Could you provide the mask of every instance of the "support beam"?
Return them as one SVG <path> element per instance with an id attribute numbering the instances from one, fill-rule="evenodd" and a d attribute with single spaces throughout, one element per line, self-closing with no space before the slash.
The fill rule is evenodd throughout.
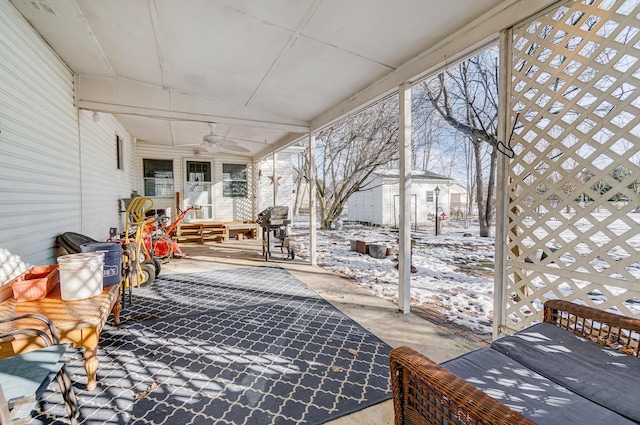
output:
<path id="1" fill-rule="evenodd" d="M 273 204 L 274 206 L 278 205 L 277 201 L 278 191 L 278 157 L 276 152 L 273 152 L 272 156 L 273 166 L 273 174 L 272 178 L 273 184 Z M 292 214 L 292 212 L 289 213 Z"/>
<path id="2" fill-rule="evenodd" d="M 117 105 L 87 101 L 78 101 L 78 108 L 117 115 L 126 115 L 144 117 L 172 121 L 187 121 L 207 123 L 214 122 L 219 124 L 232 125 L 287 131 L 297 133 L 295 138 L 299 138 L 302 132 L 308 131 L 308 127 L 304 125 L 289 124 L 280 122 L 264 121 L 253 119 L 201 113 L 186 112 L 165 110 L 123 105 Z"/>
<path id="3" fill-rule="evenodd" d="M 508 183 L 507 185 L 509 158 L 505 155 L 499 155 L 497 170 L 496 217 L 496 226 L 494 300 L 493 331 L 493 338 L 498 339 L 501 327 L 505 325 L 506 296 L 505 291 L 507 275 L 506 268 L 508 221 L 509 194 L 507 193 Z M 509 122 L 509 92 L 511 61 L 509 53 L 512 36 L 512 30 L 506 30 L 501 33 L 500 39 L 499 68 L 499 85 L 498 90 L 499 96 L 498 125 L 498 139 L 508 144 L 509 133 L 508 128 L 514 124 Z"/>
<path id="4" fill-rule="evenodd" d="M 305 133 L 290 133 L 285 137 L 275 142 L 256 154 L 253 158 L 256 162 L 270 155 L 275 151 L 277 151 L 286 148 L 295 142 L 304 138 L 308 133 L 306 130 Z"/>
<path id="5" fill-rule="evenodd" d="M 234 105 L 204 96 L 167 89 L 159 86 L 120 78 L 108 78 L 84 75 L 80 75 L 75 78 L 76 88 L 76 104 L 78 108 L 108 113 L 145 117 L 168 120 L 208 122 L 268 129 L 307 134 L 309 127 L 307 122 L 284 117 L 266 110 Z"/>
<path id="6" fill-rule="evenodd" d="M 311 265 L 313 266 L 317 265 L 316 242 L 316 222 L 317 218 L 316 213 L 316 164 L 315 160 L 316 142 L 315 134 L 311 132 L 309 134 L 308 159 L 308 168 L 307 172 L 309 188 L 309 217 L 310 223 L 309 260 Z"/>
<path id="7" fill-rule="evenodd" d="M 399 262 L 398 309 L 405 314 L 410 312 L 411 242 L 411 223 L 410 219 L 411 205 L 411 156 L 412 152 L 411 141 L 411 84 L 405 83 L 399 86 L 399 143 L 400 159 L 399 182 L 400 188 L 399 202 L 400 206 L 399 251 Z"/>

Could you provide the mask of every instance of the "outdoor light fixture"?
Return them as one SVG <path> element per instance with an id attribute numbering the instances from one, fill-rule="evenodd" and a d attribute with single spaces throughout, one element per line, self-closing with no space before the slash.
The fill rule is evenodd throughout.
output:
<path id="1" fill-rule="evenodd" d="M 434 189 L 435 199 L 435 236 L 439 236 L 439 229 L 438 224 L 439 226 L 438 219 L 438 201 L 440 190 L 438 186 Z"/>
<path id="2" fill-rule="evenodd" d="M 92 118 L 95 123 L 99 123 L 101 119 L 100 114 L 97 112 L 93 112 L 92 117 Z"/>

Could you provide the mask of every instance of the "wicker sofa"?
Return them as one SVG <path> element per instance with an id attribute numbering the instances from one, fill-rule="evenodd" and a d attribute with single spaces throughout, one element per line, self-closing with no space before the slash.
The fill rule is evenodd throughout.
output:
<path id="1" fill-rule="evenodd" d="M 398 347 L 390 353 L 390 366 L 396 425 L 405 424 L 612 424 L 640 424 L 640 363 L 639 354 L 640 320 L 614 314 L 560 300 L 546 302 L 544 308 L 544 321 L 517 333 L 494 341 L 490 347 L 479 349 L 438 365 L 409 347 Z"/>

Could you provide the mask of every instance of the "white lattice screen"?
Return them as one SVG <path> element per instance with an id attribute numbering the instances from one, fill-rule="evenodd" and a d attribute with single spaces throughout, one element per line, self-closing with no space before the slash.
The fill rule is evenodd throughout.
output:
<path id="1" fill-rule="evenodd" d="M 509 205 L 506 218 L 507 229 L 506 278 L 502 284 L 506 302 L 501 317 L 502 330 L 519 330 L 541 319 L 540 313 L 544 300 L 560 298 L 640 318 L 640 214 L 636 212 L 640 205 L 640 90 L 640 1 L 586 0 L 568 2 L 515 28 L 510 47 L 510 105 L 508 109 L 514 129 L 511 145 L 515 154 L 509 165 L 508 180 Z"/>

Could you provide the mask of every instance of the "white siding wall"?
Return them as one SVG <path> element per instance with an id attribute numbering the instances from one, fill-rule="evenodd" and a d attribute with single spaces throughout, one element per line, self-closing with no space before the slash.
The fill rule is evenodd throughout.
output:
<path id="1" fill-rule="evenodd" d="M 74 106 L 73 75 L 14 8 L 7 2 L 0 2 L 0 104 L 0 245 L 32 264 L 45 264 L 55 262 L 55 237 L 63 231 L 81 231 L 80 158 L 78 144 L 77 112 Z"/>
<path id="2" fill-rule="evenodd" d="M 382 185 L 382 179 L 379 177 L 374 177 L 362 186 L 367 187 L 371 187 L 372 189 L 359 191 L 350 196 L 347 202 L 348 212 L 347 219 L 351 221 L 355 221 L 380 225 L 382 224 L 382 208 L 384 192 Z"/>
<path id="3" fill-rule="evenodd" d="M 74 76 L 71 72 L 9 2 L 3 0 L 0 4 L 0 117 L 0 251 L 13 253 L 30 264 L 52 264 L 63 251 L 56 249 L 55 237 L 64 232 L 78 232 L 97 239 L 106 239 L 110 227 L 118 227 L 117 200 L 129 191 L 132 186 L 131 160 L 133 156 L 133 148 L 128 135 L 113 116 L 102 114 L 100 123 L 93 122 L 90 111 L 78 111 L 74 105 Z M 116 131 L 125 140 L 125 171 L 116 171 L 115 136 Z M 6 276 L 5 264 L 0 264 L 0 285 Z"/>
<path id="4" fill-rule="evenodd" d="M 391 202 L 391 208 L 393 208 L 393 199 L 390 200 L 386 198 L 387 188 L 382 179 L 381 178 L 374 181 L 374 187 L 370 193 L 369 204 L 364 207 L 368 209 L 367 215 L 369 216 L 369 222 L 375 225 L 386 225 L 385 221 L 386 211 L 388 208 L 389 202 Z"/>
<path id="5" fill-rule="evenodd" d="M 279 152 L 277 155 L 277 160 L 276 181 L 278 182 L 277 199 L 274 205 L 274 184 L 271 177 L 274 175 L 273 168 L 273 158 L 269 157 L 260 161 L 258 167 L 260 174 L 258 183 L 259 191 L 259 203 L 257 213 L 273 205 L 289 206 L 290 216 L 293 214 L 293 198 L 292 194 L 293 186 L 293 173 L 291 159 L 291 153 L 287 152 Z"/>
<path id="6" fill-rule="evenodd" d="M 133 145 L 130 137 L 121 125 L 111 114 L 99 114 L 99 123 L 93 120 L 93 111 L 79 111 L 80 125 L 81 179 L 82 189 L 82 228 L 80 233 L 98 240 L 104 240 L 109 237 L 109 227 L 115 227 L 120 231 L 124 229 L 123 216 L 119 211 L 118 199 L 129 197 L 133 188 Z M 117 170 L 116 145 L 116 134 L 123 138 L 124 158 L 123 170 Z"/>
<path id="7" fill-rule="evenodd" d="M 348 220 L 370 223 L 374 225 L 399 226 L 399 188 L 397 179 L 388 178 L 384 179 L 377 177 L 368 186 L 374 188 L 370 190 L 357 192 L 348 199 Z M 433 224 L 433 218 L 427 219 L 430 213 L 432 218 L 435 211 L 435 202 L 427 202 L 427 191 L 432 191 L 438 184 L 441 190 L 438 206 L 440 210 L 449 215 L 449 188 L 446 182 L 442 182 L 413 179 L 411 189 L 412 198 L 410 215 L 412 225 L 416 223 L 420 226 Z"/>
<path id="8" fill-rule="evenodd" d="M 184 193 L 183 159 L 186 154 L 191 158 L 194 150 L 185 148 L 160 147 L 153 145 L 139 142 L 135 144 L 134 169 L 134 173 L 135 191 L 137 191 L 139 196 L 145 196 L 143 178 L 143 159 L 173 160 L 173 176 L 174 192 L 180 192 L 182 201 Z M 175 219 L 175 213 L 174 196 L 169 197 L 150 197 L 154 202 L 153 209 L 165 209 L 168 215 Z M 206 161 L 212 157 L 207 158 L 198 158 L 198 160 Z M 182 209 L 185 206 L 181 205 Z"/>
<path id="9" fill-rule="evenodd" d="M 360 211 L 360 206 L 362 194 L 361 192 L 356 192 L 349 197 L 347 201 L 347 220 L 352 221 L 357 221 L 361 214 Z"/>
<path id="10" fill-rule="evenodd" d="M 255 219 L 253 215 L 253 187 L 252 183 L 253 175 L 253 165 L 252 161 L 246 158 L 222 157 L 217 157 L 214 162 L 213 179 L 214 183 L 213 188 L 214 220 L 219 221 L 249 221 Z M 223 164 L 243 164 L 247 166 L 247 174 L 248 196 L 244 198 L 223 197 L 223 186 L 222 182 Z"/>
<path id="11" fill-rule="evenodd" d="M 212 183 L 212 195 L 213 211 L 210 221 L 239 221 L 255 219 L 254 206 L 254 187 L 252 183 L 253 175 L 253 162 L 247 158 L 225 154 L 213 154 L 202 152 L 196 158 L 193 148 L 163 147 L 138 141 L 135 148 L 135 189 L 140 196 L 144 196 L 143 172 L 143 159 L 160 159 L 173 161 L 174 183 L 174 192 L 180 192 L 181 208 L 186 208 L 184 203 L 186 177 L 184 167 L 185 161 L 211 161 Z M 222 194 L 222 163 L 241 164 L 247 164 L 248 198 L 224 198 Z M 156 209 L 164 209 L 175 218 L 174 197 L 152 197 Z M 191 212 L 187 219 L 193 219 L 197 216 Z"/>

